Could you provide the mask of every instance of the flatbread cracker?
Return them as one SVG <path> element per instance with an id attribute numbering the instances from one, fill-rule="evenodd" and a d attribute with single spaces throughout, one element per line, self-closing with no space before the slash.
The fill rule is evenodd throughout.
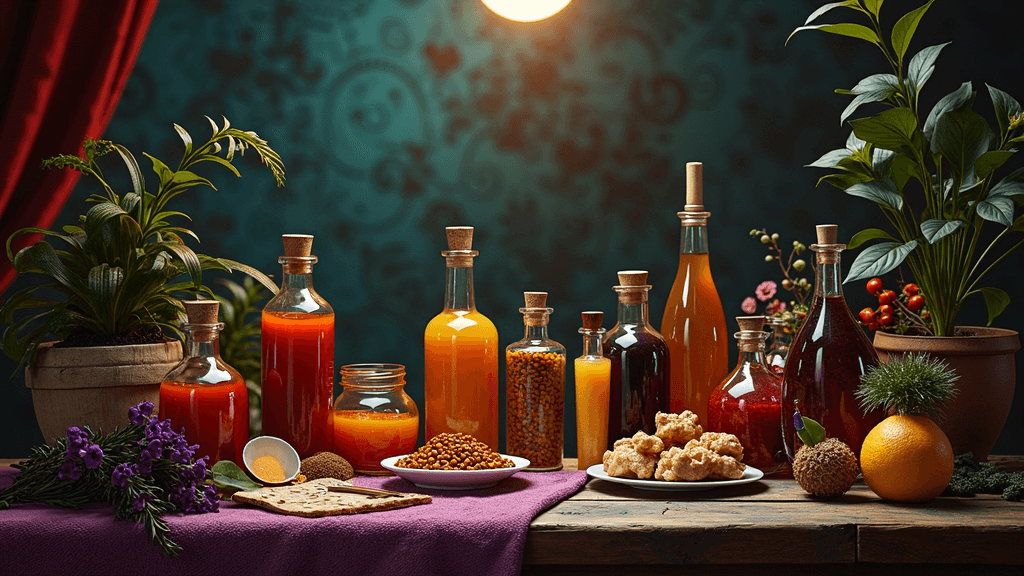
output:
<path id="1" fill-rule="evenodd" d="M 322 478 L 299 484 L 276 487 L 268 487 L 246 492 L 236 492 L 232 497 L 234 501 L 255 505 L 272 511 L 290 515 L 313 518 L 327 516 L 389 510 L 430 503 L 432 496 L 406 493 L 399 497 L 374 498 L 367 495 L 343 492 L 328 492 L 328 486 L 352 485 L 348 482 L 333 478 Z"/>

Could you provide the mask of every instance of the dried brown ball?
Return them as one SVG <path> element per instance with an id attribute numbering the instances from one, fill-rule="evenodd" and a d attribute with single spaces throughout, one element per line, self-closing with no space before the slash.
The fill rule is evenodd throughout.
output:
<path id="1" fill-rule="evenodd" d="M 307 481 L 323 478 L 334 478 L 342 480 L 350 480 L 354 475 L 354 469 L 348 461 L 339 455 L 329 452 L 319 452 L 311 456 L 303 459 L 300 464 L 300 472 L 306 477 Z"/>
<path id="2" fill-rule="evenodd" d="M 856 479 L 859 473 L 857 458 L 851 449 L 843 442 L 835 438 L 828 438 L 814 445 L 801 447 L 795 456 L 792 467 L 794 477 L 800 486 L 811 495 L 819 497 L 837 497 L 848 491 Z"/>

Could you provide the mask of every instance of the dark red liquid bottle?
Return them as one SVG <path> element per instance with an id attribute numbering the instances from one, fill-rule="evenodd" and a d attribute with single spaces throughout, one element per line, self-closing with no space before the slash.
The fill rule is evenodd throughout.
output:
<path id="1" fill-rule="evenodd" d="M 817 263 L 815 293 L 811 308 L 795 338 L 786 361 L 783 383 L 783 432 L 788 457 L 792 458 L 799 447 L 792 416 L 795 410 L 825 426 L 827 436 L 837 438 L 847 444 L 858 456 L 861 445 L 870 430 L 883 419 L 884 413 L 877 410 L 864 414 L 854 394 L 859 385 L 861 375 L 879 362 L 870 342 L 846 305 L 841 286 L 840 253 L 846 246 L 836 242 L 836 226 L 818 226 L 818 243 L 810 248 L 816 251 Z"/>

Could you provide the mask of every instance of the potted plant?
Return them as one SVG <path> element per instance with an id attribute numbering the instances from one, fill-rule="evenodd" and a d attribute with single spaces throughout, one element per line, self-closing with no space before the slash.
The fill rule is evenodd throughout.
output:
<path id="1" fill-rule="evenodd" d="M 848 121 L 853 130 L 844 147 L 827 153 L 808 166 L 840 170 L 820 178 L 847 193 L 876 203 L 885 219 L 886 228 L 869 228 L 858 233 L 849 241 L 849 249 L 877 240 L 858 254 L 845 282 L 872 279 L 906 264 L 927 301 L 926 320 L 913 334 L 877 331 L 874 344 L 883 361 L 894 353 L 926 352 L 943 358 L 960 376 L 958 397 L 947 408 L 942 427 L 957 453 L 972 451 L 977 459 L 985 459 L 999 435 L 1009 413 L 1015 385 L 1014 354 L 1020 346 L 1017 332 L 989 327 L 962 327 L 955 325 L 962 305 L 967 298 L 982 297 L 988 308 L 988 326 L 1010 303 L 1007 291 L 983 284 L 988 274 L 1023 242 L 1016 235 L 1024 230 L 1024 216 L 1016 214 L 1018 202 L 1024 194 L 1024 170 L 1018 169 L 1000 179 L 995 174 L 1016 152 L 1015 146 L 1024 140 L 1021 128 L 1024 118 L 1020 104 L 1010 95 L 986 84 L 995 113 L 997 131 L 972 108 L 976 95 L 970 82 L 940 99 L 925 116 L 919 107 L 921 91 L 934 70 L 936 59 L 948 43 L 926 47 L 907 60 L 909 46 L 920 21 L 934 0 L 911 11 L 896 21 L 887 40 L 878 21 L 882 0 L 846 0 L 821 6 L 795 31 L 816 30 L 861 39 L 879 48 L 893 72 L 865 77 L 851 89 L 835 92 L 854 97 L 840 117 L 843 123 L 866 104 L 879 103 L 886 107 L 878 114 Z M 867 23 L 810 24 L 836 7 L 846 9 Z M 983 228 L 999 230 L 990 242 L 981 241 Z M 897 296 L 891 306 L 900 307 Z"/>
<path id="2" fill-rule="evenodd" d="M 253 132 L 234 129 L 225 117 L 222 128 L 210 119 L 214 132 L 206 143 L 196 146 L 184 128 L 174 126 L 184 144 L 184 153 L 176 169 L 147 154 L 160 183 L 150 192 L 135 157 L 123 146 L 108 141 L 87 139 L 83 145 L 84 156 L 62 155 L 43 161 L 44 168 L 72 168 L 97 179 L 103 191 L 86 199 L 91 206 L 75 225 L 65 226 L 61 232 L 31 228 L 16 231 L 7 242 L 7 254 L 19 274 L 40 274 L 45 280 L 12 294 L 0 309 L 0 322 L 8 324 L 1 341 L 4 353 L 26 366 L 26 385 L 31 388 L 38 422 L 46 439 L 62 436 L 69 426 L 85 424 L 108 432 L 120 424 L 126 409 L 143 401 L 158 402 L 159 382 L 182 357 L 178 324 L 185 314 L 179 298 L 195 298 L 201 293 L 214 296 L 203 283 L 203 270 L 243 271 L 276 292 L 274 282 L 253 268 L 230 260 L 195 253 L 183 240 L 184 236 L 199 238 L 180 221 L 188 215 L 169 209 L 170 201 L 192 187 L 214 184 L 192 171 L 202 162 L 220 164 L 240 176 L 232 160 L 251 146 L 272 172 L 279 187 L 284 183 L 284 171 L 280 156 Z M 119 195 L 104 177 L 97 160 L 114 152 L 127 164 L 132 190 Z M 10 245 L 19 234 L 38 233 L 56 240 L 57 248 L 43 239 L 13 254 Z"/>

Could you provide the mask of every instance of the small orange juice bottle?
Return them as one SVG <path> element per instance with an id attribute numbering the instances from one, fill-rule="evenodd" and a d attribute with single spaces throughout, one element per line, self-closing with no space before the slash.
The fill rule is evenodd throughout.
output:
<path id="1" fill-rule="evenodd" d="M 602 327 L 603 313 L 599 311 L 582 311 L 583 327 L 579 331 L 583 336 L 583 355 L 575 360 L 575 385 L 578 470 L 586 470 L 589 466 L 602 463 L 604 451 L 608 448 L 609 400 L 611 373 L 611 360 L 603 355 L 601 338 L 605 331 Z"/>

